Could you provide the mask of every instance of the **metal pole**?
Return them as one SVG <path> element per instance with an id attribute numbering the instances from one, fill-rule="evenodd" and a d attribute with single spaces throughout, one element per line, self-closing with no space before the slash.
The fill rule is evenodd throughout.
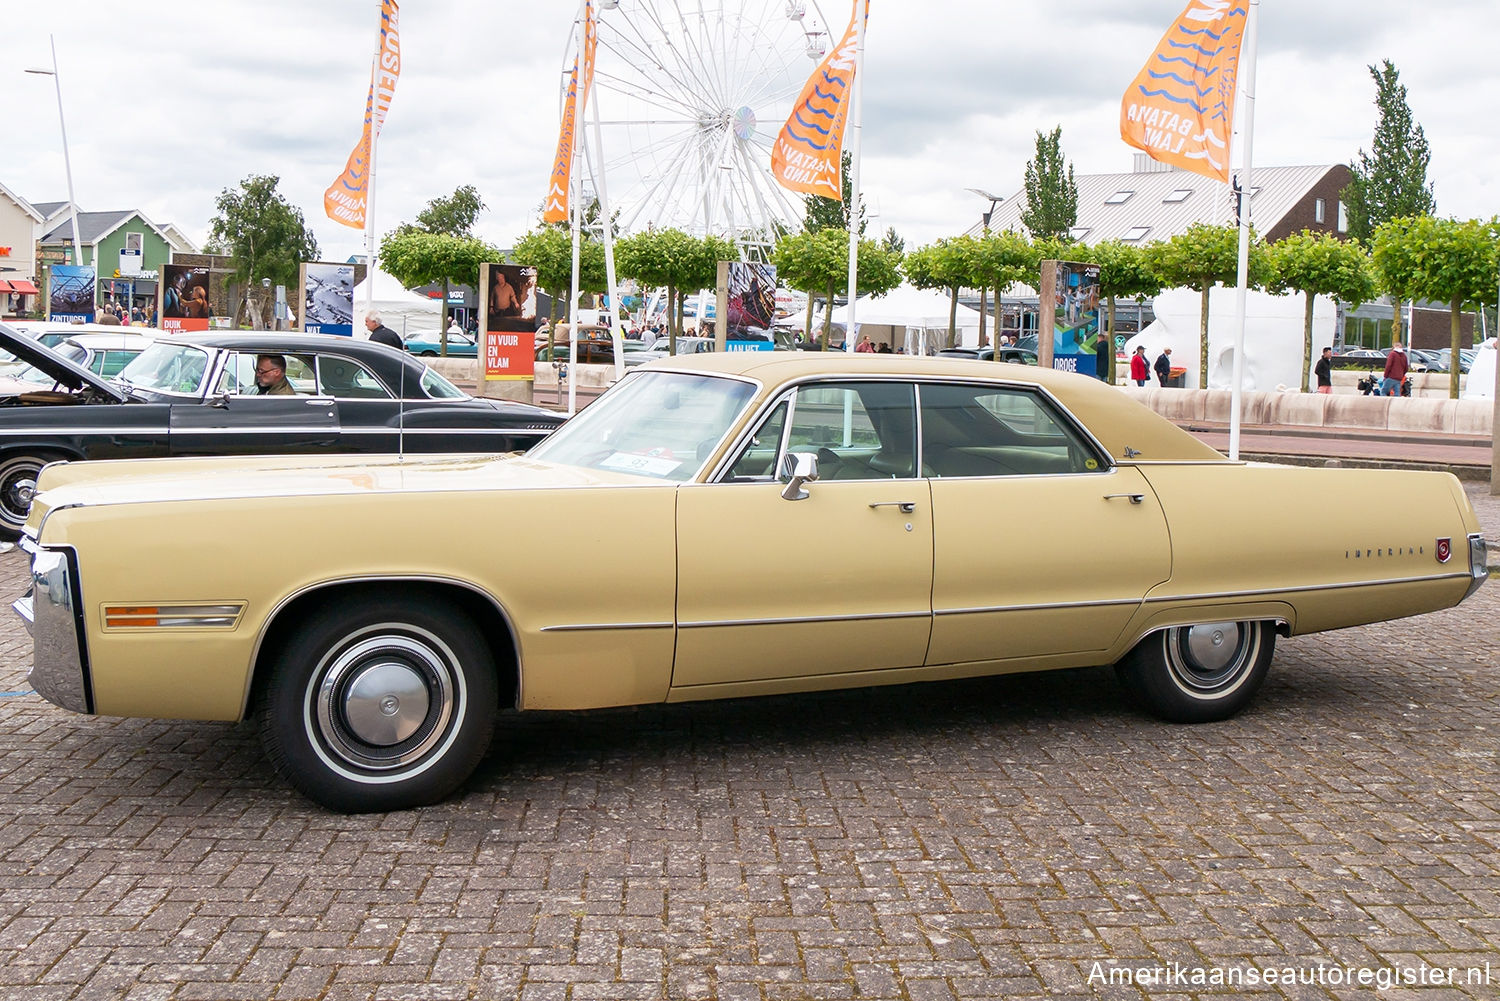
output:
<path id="1" fill-rule="evenodd" d="M 581 217 L 581 179 L 579 175 L 578 148 L 583 137 L 576 125 L 585 109 L 578 109 L 575 102 L 575 137 L 571 154 L 572 164 L 570 168 L 571 254 L 572 273 L 570 286 L 568 372 L 576 373 L 579 328 L 578 315 L 580 299 Z M 585 60 L 587 4 L 584 5 L 584 17 L 579 18 L 576 31 L 577 44 L 575 101 L 583 97 L 584 85 L 589 69 Z M 576 379 L 569 379 L 567 413 L 570 417 L 576 413 Z"/>
<path id="2" fill-rule="evenodd" d="M 605 161 L 604 157 L 598 103 L 593 101 L 593 122 L 594 148 L 589 157 L 590 172 L 594 179 L 599 193 L 600 213 L 605 256 L 606 278 L 611 314 L 610 328 L 612 336 L 616 381 L 624 376 L 624 354 L 622 324 L 619 317 L 620 302 L 615 263 L 610 202 L 608 198 Z M 596 154 L 598 159 L 599 169 L 596 176 L 593 169 Z"/>
<path id="3" fill-rule="evenodd" d="M 852 204 L 849 208 L 849 241 L 847 293 L 848 304 L 846 317 L 845 352 L 852 352 L 855 346 L 857 325 L 856 316 L 861 170 L 861 126 L 865 35 L 868 7 L 867 0 L 856 0 L 857 19 L 854 79 L 849 124 L 851 131 L 851 194 Z"/>
<path id="4" fill-rule="evenodd" d="M 1250 0 L 1245 39 L 1245 53 L 1241 61 L 1240 89 L 1244 99 L 1242 166 L 1240 181 L 1240 217 L 1237 289 L 1236 293 L 1237 313 L 1232 363 L 1231 412 L 1229 458 L 1238 461 L 1241 429 L 1243 358 L 1247 301 L 1251 204 L 1256 63 L 1259 0 Z"/>
<path id="5" fill-rule="evenodd" d="M 1500 495 L 1500 295 L 1497 295 L 1497 327 L 1494 350 L 1496 361 L 1494 368 L 1494 384 L 1492 388 L 1492 461 L 1491 495 Z M 1456 357 L 1450 359 L 1450 365 L 1460 365 L 1460 359 Z"/>
<path id="6" fill-rule="evenodd" d="M 368 154 L 368 177 L 365 212 L 365 239 L 367 258 L 366 301 L 366 317 L 373 312 L 373 296 L 377 266 L 376 262 L 377 240 L 374 224 L 375 191 L 376 187 L 376 150 L 378 129 L 372 121 Z M 372 60 L 370 87 L 372 102 L 372 116 L 375 112 L 374 103 L 379 101 L 374 88 L 379 65 L 379 46 Z"/>

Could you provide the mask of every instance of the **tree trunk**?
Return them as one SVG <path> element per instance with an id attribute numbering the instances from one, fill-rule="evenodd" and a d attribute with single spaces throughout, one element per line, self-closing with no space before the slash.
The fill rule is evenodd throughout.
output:
<path id="1" fill-rule="evenodd" d="M 830 282 L 827 289 L 827 309 L 825 317 L 821 350 L 826 351 L 830 349 L 832 323 L 832 311 L 836 285 Z M 850 335 L 846 327 L 846 338 Z"/>
<path id="2" fill-rule="evenodd" d="M 1208 389 L 1209 336 L 1210 295 L 1212 282 L 1205 282 L 1201 295 L 1200 326 L 1200 372 L 1199 389 Z"/>
<path id="3" fill-rule="evenodd" d="M 987 316 L 987 300 L 988 286 L 981 286 L 980 316 L 979 325 L 979 346 L 982 347 L 986 345 Z"/>
<path id="4" fill-rule="evenodd" d="M 814 336 L 813 330 L 814 308 L 815 299 L 810 290 L 807 294 L 808 299 L 807 314 L 804 330 L 804 340 Z"/>
<path id="5" fill-rule="evenodd" d="M 443 286 L 443 301 L 440 316 L 440 355 L 446 357 L 448 353 L 449 299 L 449 279 L 445 276 Z"/>
<path id="6" fill-rule="evenodd" d="M 1106 357 L 1100 362 L 1105 368 L 1105 381 L 1112 386 L 1116 383 L 1115 361 L 1116 351 L 1115 345 L 1116 331 L 1116 298 L 1113 294 L 1107 297 L 1107 332 L 1108 342 L 1105 353 Z"/>
<path id="7" fill-rule="evenodd" d="M 957 333 L 956 328 L 956 317 L 958 304 L 959 286 L 953 286 L 950 290 L 950 320 L 947 338 L 945 347 L 955 347 Z"/>
<path id="8" fill-rule="evenodd" d="M 1454 298 L 1450 304 L 1450 359 L 1449 388 L 1450 398 L 1455 400 L 1459 397 L 1461 334 L 1461 300 Z"/>
<path id="9" fill-rule="evenodd" d="M 675 356 L 676 352 L 677 328 L 677 309 L 675 300 L 678 294 L 675 286 L 669 285 L 667 289 L 667 320 L 669 344 L 669 355 Z"/>
<path id="10" fill-rule="evenodd" d="M 1393 308 L 1392 344 L 1402 339 L 1402 312 L 1400 299 L 1392 294 Z M 1411 346 L 1408 338 L 1407 347 Z"/>
<path id="11" fill-rule="evenodd" d="M 1310 392 L 1310 380 L 1311 358 L 1314 350 L 1313 339 L 1314 294 L 1310 291 L 1305 293 L 1304 328 L 1304 358 L 1302 367 L 1301 390 L 1304 394 Z"/>

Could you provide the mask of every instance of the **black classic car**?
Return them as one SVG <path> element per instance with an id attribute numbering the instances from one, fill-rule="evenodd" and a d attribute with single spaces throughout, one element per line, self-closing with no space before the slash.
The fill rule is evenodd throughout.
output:
<path id="1" fill-rule="evenodd" d="M 159 339 L 110 380 L 92 373 L 5 324 L 0 324 L 0 350 L 51 375 L 56 382 L 30 391 L 0 394 L 0 538 L 16 538 L 24 522 L 40 468 L 51 461 L 165 456 L 285 453 L 507 452 L 528 449 L 564 421 L 563 415 L 521 403 L 470 397 L 418 359 L 376 343 L 337 336 L 263 332 L 202 333 Z M 255 360 L 266 353 L 284 356 L 291 395 L 255 395 Z"/>

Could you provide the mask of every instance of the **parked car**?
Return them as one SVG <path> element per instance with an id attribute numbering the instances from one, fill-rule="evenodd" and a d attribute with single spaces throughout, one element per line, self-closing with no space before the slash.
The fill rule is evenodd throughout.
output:
<path id="1" fill-rule="evenodd" d="M 996 347 L 990 345 L 982 347 L 961 347 L 944 349 L 938 352 L 938 356 L 964 358 L 975 360 L 991 361 L 995 360 Z M 1038 360 L 1035 350 L 1008 345 L 999 348 L 1001 361 L 1009 364 L 1038 365 Z"/>
<path id="2" fill-rule="evenodd" d="M 578 340 L 576 361 L 580 364 L 614 364 L 614 347 L 612 338 L 586 338 Z M 571 359 L 569 341 L 556 341 L 550 347 L 544 343 L 537 347 L 535 356 L 537 361 L 548 361 L 567 362 Z"/>
<path id="3" fill-rule="evenodd" d="M 439 331 L 419 331 L 408 335 L 404 342 L 407 351 L 420 357 L 437 357 L 443 354 L 443 334 Z M 478 356 L 478 344 L 475 336 L 465 332 L 449 331 L 446 336 L 446 346 L 447 356 L 474 358 Z"/>
<path id="4" fill-rule="evenodd" d="M 105 378 L 113 377 L 156 339 L 151 335 L 133 332 L 128 328 L 115 327 L 112 332 L 80 333 L 52 344 L 55 353 L 77 365 Z M 16 360 L 12 365 L 0 365 L 0 399 L 18 394 L 63 391 L 56 378 L 44 369 Z"/>
<path id="5" fill-rule="evenodd" d="M 43 698 L 77 713 L 258 722 L 269 760 L 304 794 L 335 811 L 395 810 L 440 800 L 464 783 L 487 750 L 500 708 L 575 710 L 1114 664 L 1127 691 L 1156 716 L 1189 723 L 1223 719 L 1244 708 L 1264 681 L 1277 639 L 1456 606 L 1486 579 L 1485 539 L 1461 484 L 1449 473 L 1269 466 L 1233 462 L 1099 380 L 1049 370 L 895 355 L 726 351 L 658 361 L 633 371 L 526 456 L 442 457 L 300 456 L 49 465 L 24 530 L 35 591 L 15 605 L 35 637 L 30 684 Z M 974 532 L 1001 511 L 1033 513 L 1016 531 Z M 536 531 L 535 525 L 591 525 L 583 534 Z"/>
<path id="6" fill-rule="evenodd" d="M 563 421 L 561 415 L 525 404 L 469 397 L 416 358 L 372 342 L 344 337 L 290 333 L 206 333 L 157 339 L 109 380 L 0 323 L 0 345 L 53 379 L 53 389 L 0 398 L 0 538 L 16 538 L 25 519 L 40 468 L 55 460 L 217 454 L 383 452 L 507 452 L 530 447 Z M 251 396 L 257 354 L 284 354 L 295 396 Z"/>

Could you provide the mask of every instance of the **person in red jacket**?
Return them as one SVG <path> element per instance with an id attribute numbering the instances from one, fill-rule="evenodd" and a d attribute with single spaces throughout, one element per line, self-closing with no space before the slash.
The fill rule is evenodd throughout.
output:
<path id="1" fill-rule="evenodd" d="M 1138 345 L 1130 360 L 1130 377 L 1135 383 L 1138 388 L 1146 385 L 1151 376 L 1151 370 L 1146 355 L 1146 348 L 1142 345 Z"/>
<path id="2" fill-rule="evenodd" d="M 1402 386 L 1409 367 L 1409 361 L 1400 341 L 1394 341 L 1385 363 L 1382 385 L 1382 395 L 1389 396 L 1402 396 Z"/>

